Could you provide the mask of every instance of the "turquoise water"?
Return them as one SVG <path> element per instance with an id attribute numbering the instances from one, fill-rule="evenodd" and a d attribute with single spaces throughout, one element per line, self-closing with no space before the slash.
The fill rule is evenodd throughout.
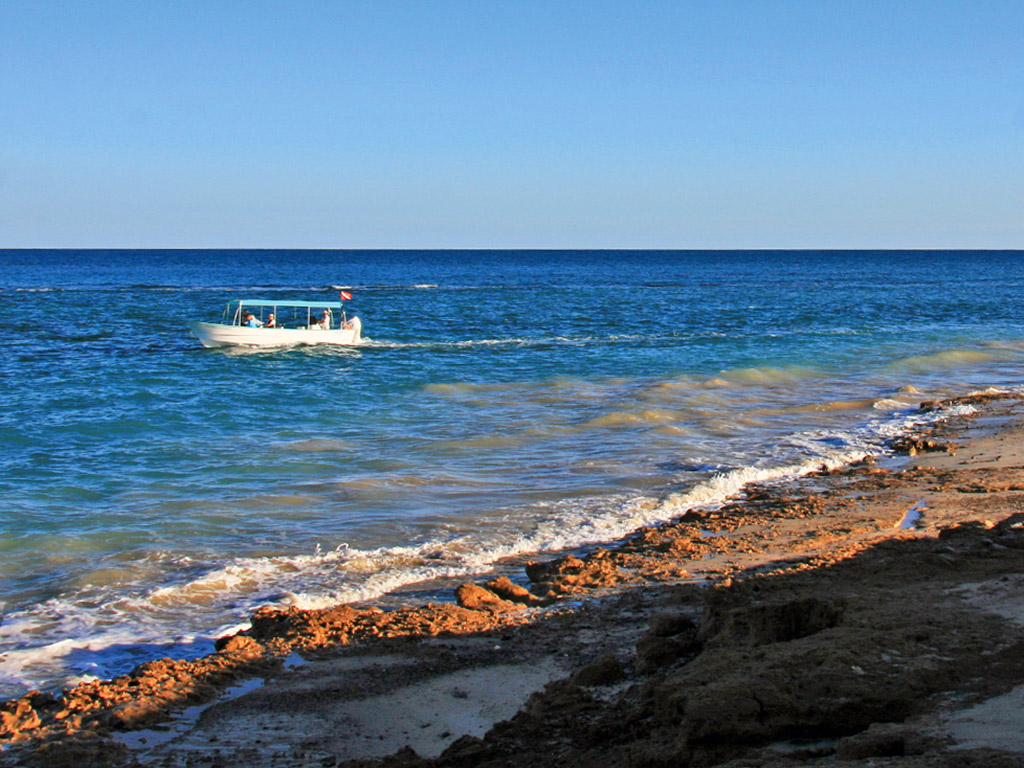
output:
<path id="1" fill-rule="evenodd" d="M 790 474 L 884 450 L 884 439 L 908 427 L 919 400 L 990 387 L 1017 388 L 1024 382 L 1024 329 L 1018 302 L 1024 280 L 1021 252 L 748 252 L 0 251 L 0 292 L 7 320 L 0 342 L 0 581 L 0 695 L 60 685 L 87 675 L 111 677 L 152 656 L 199 654 L 263 602 L 312 606 L 343 600 L 397 601 L 396 591 L 486 572 L 503 557 L 585 546 L 726 498 L 749 479 Z M 360 347 L 255 351 L 205 350 L 187 332 L 189 319 L 218 320 L 228 299 L 253 295 L 297 299 L 336 298 L 340 285 L 350 290 L 368 342 Z"/>

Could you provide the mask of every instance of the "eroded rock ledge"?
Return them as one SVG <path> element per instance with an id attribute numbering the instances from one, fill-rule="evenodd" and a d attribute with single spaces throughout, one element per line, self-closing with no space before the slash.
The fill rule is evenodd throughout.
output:
<path id="1" fill-rule="evenodd" d="M 683 613 L 657 613 L 632 652 L 601 659 L 534 695 L 516 717 L 493 728 L 483 739 L 462 738 L 436 760 L 422 760 L 406 751 L 381 765 L 426 768 L 559 765 L 605 768 L 617 766 L 833 766 L 864 759 L 889 759 L 862 765 L 947 766 L 1024 765 L 1024 756 L 983 749 L 983 754 L 949 750 L 949 740 L 920 719 L 952 700 L 961 708 L 1024 684 L 1024 639 L 1020 625 L 971 605 L 960 589 L 964 583 L 999 586 L 1024 575 L 1024 513 L 1014 514 L 992 526 L 971 522 L 945 529 L 937 539 L 889 539 L 846 559 L 811 569 L 757 576 L 708 589 L 699 624 Z M 675 604 L 668 591 L 664 602 Z"/>

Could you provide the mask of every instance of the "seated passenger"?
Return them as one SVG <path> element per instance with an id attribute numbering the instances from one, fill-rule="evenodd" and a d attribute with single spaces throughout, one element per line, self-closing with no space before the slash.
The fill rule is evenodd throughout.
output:
<path id="1" fill-rule="evenodd" d="M 262 322 L 255 318 L 255 317 L 252 313 L 248 311 L 244 313 L 243 320 L 243 325 L 247 327 L 257 328 L 263 326 Z"/>
<path id="2" fill-rule="evenodd" d="M 323 330 L 330 330 L 330 317 L 329 313 L 325 311 L 322 316 L 317 326 L 318 327 Z"/>
<path id="3" fill-rule="evenodd" d="M 275 316 L 273 313 L 270 313 L 264 327 L 271 328 L 276 328 L 277 326 Z"/>

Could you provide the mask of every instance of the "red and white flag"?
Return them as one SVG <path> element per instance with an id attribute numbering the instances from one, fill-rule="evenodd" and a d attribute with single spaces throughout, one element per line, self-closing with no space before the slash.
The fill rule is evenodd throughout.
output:
<path id="1" fill-rule="evenodd" d="M 351 300 L 352 296 L 351 294 L 345 291 L 340 291 L 340 296 L 341 300 Z"/>

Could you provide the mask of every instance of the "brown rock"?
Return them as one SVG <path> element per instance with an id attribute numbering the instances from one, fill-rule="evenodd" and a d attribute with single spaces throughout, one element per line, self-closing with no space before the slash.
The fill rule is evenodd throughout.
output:
<path id="1" fill-rule="evenodd" d="M 696 632 L 697 626 L 693 619 L 682 613 L 660 613 L 652 616 L 650 620 L 650 630 L 651 634 L 662 637 L 669 637 L 686 632 Z"/>
<path id="2" fill-rule="evenodd" d="M 235 635 L 230 637 L 218 639 L 215 646 L 218 651 L 229 654 L 234 654 L 246 656 L 257 656 L 262 654 L 265 650 L 261 644 L 252 638 L 244 635 Z"/>
<path id="3" fill-rule="evenodd" d="M 109 713 L 108 722 L 113 728 L 133 728 L 154 721 L 163 711 L 162 702 L 156 699 L 147 697 L 129 701 L 118 706 Z"/>
<path id="4" fill-rule="evenodd" d="M 874 723 L 866 730 L 839 740 L 836 752 L 837 760 L 859 760 L 876 757 L 891 757 L 924 753 L 927 741 L 918 733 L 900 723 Z"/>
<path id="5" fill-rule="evenodd" d="M 475 766 L 483 759 L 489 756 L 494 748 L 481 739 L 470 735 L 465 735 L 456 740 L 442 753 L 441 760 L 445 765 L 458 766 Z"/>
<path id="6" fill-rule="evenodd" d="M 954 540 L 960 538 L 977 538 L 978 534 L 990 530 L 990 527 L 981 521 L 975 520 L 971 520 L 943 529 L 939 531 L 938 538 L 943 541 Z"/>
<path id="7" fill-rule="evenodd" d="M 17 736 L 18 734 L 38 728 L 41 723 L 41 719 L 27 698 L 27 696 L 13 701 L 5 702 L 0 710 L 0 735 L 7 737 Z"/>
<path id="8" fill-rule="evenodd" d="M 126 745 L 99 734 L 84 732 L 62 739 L 43 742 L 32 747 L 16 764 L 28 766 L 45 766 L 45 768 L 136 768 L 140 765 Z"/>
<path id="9" fill-rule="evenodd" d="M 706 611 L 698 637 L 700 641 L 716 645 L 725 643 L 730 644 L 760 645 L 798 639 L 838 625 L 844 613 L 842 602 L 814 597 L 809 597 L 795 600 L 755 604 L 736 608 L 720 607 L 712 602 Z"/>
<path id="10" fill-rule="evenodd" d="M 511 580 L 503 576 L 485 582 L 484 587 L 505 600 L 526 604 L 541 602 L 541 599 L 531 593 L 525 588 L 515 584 Z"/>
<path id="11" fill-rule="evenodd" d="M 501 612 L 522 609 L 522 605 L 501 598 L 493 592 L 478 585 L 467 583 L 459 586 L 455 591 L 456 600 L 459 606 L 474 610 L 493 610 Z"/>
<path id="12" fill-rule="evenodd" d="M 636 670 L 642 674 L 648 674 L 656 670 L 670 666 L 686 656 L 691 656 L 699 650 L 692 637 L 681 636 L 677 637 L 667 637 L 649 634 L 638 639 L 636 646 Z"/>
<path id="13" fill-rule="evenodd" d="M 572 555 L 568 555 L 548 562 L 528 562 L 525 567 L 526 573 L 531 582 L 537 582 L 546 581 L 559 575 L 567 573 L 580 573 L 586 566 L 584 561 Z"/>
<path id="14" fill-rule="evenodd" d="M 534 590 L 543 595 L 555 595 L 570 594 L 600 587 L 609 587 L 627 582 L 632 579 L 621 572 L 616 563 L 616 557 L 606 550 L 597 549 L 584 560 L 571 554 L 546 563 L 531 562 L 526 565 L 527 575 L 536 586 Z"/>
<path id="15" fill-rule="evenodd" d="M 610 685 L 621 681 L 624 677 L 624 670 L 621 664 L 614 655 L 609 653 L 577 671 L 571 678 L 573 683 L 580 686 L 599 686 Z"/>

